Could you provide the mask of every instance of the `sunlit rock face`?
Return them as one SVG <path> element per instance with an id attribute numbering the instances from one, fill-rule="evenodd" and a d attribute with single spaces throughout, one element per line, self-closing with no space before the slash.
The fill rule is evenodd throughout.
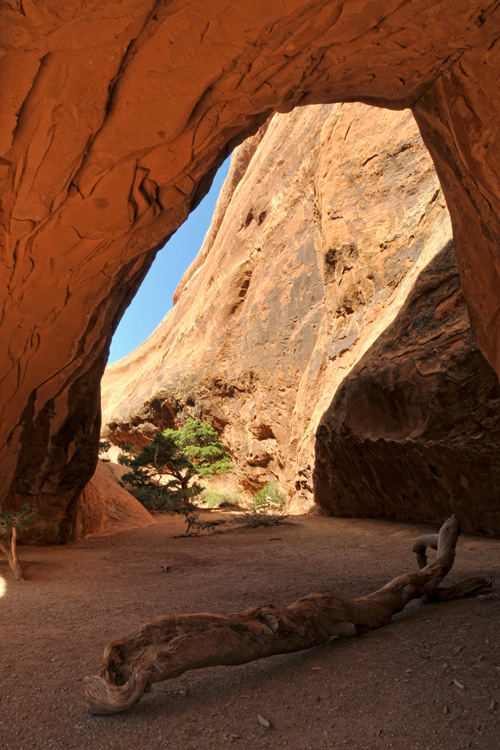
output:
<path id="1" fill-rule="evenodd" d="M 316 500 L 326 511 L 436 521 L 446 504 L 446 491 L 456 494 L 462 487 L 460 474 L 451 468 L 434 505 L 434 474 L 422 473 L 424 424 L 440 450 L 455 430 L 455 444 L 472 447 L 470 463 L 477 459 L 478 439 L 463 418 L 468 409 L 477 416 L 493 410 L 495 375 L 474 345 L 459 283 L 448 215 L 434 170 L 410 112 L 396 113 L 354 104 L 300 108 L 287 115 L 275 115 L 253 139 L 236 151 L 206 242 L 176 292 L 176 305 L 148 341 L 128 357 L 107 368 L 103 382 L 104 422 L 108 437 L 116 443 L 143 443 L 156 429 L 172 426 L 189 414 L 210 420 L 218 427 L 233 456 L 239 484 L 254 490 L 273 478 L 286 487 L 294 509 L 309 508 L 312 502 L 312 471 L 316 462 Z M 325 429 L 341 417 L 336 403 L 350 382 L 355 389 L 363 363 L 374 360 L 365 397 L 345 395 L 344 411 L 354 410 L 358 422 L 371 408 L 379 410 L 363 429 L 366 446 L 379 446 L 378 470 L 392 481 L 377 507 L 378 483 L 363 507 L 363 444 L 353 456 L 343 447 L 345 470 L 337 474 L 337 444 Z M 401 415 L 397 441 L 403 441 L 407 462 L 396 460 L 379 439 L 393 412 Z M 412 497 L 406 503 L 394 489 L 399 480 L 410 482 L 409 467 L 415 457 L 413 473 L 422 477 L 418 490 L 426 496 L 420 507 Z M 476 412 L 463 397 L 463 389 L 477 398 Z M 385 363 L 391 346 L 395 351 L 389 372 Z M 350 512 L 350 466 L 355 491 Z M 479 481 L 472 491 L 480 505 Z M 321 418 L 321 425 L 315 451 L 314 434 Z M 497 465 L 490 450 L 490 467 Z M 438 465 L 435 455 L 426 463 Z"/>
<path id="2" fill-rule="evenodd" d="M 147 509 L 128 492 L 120 486 L 109 464 L 99 461 L 94 475 L 79 498 L 77 512 L 69 532 L 69 540 L 76 541 L 92 536 L 110 534 L 133 528 L 145 527 L 156 522 Z"/>
<path id="3" fill-rule="evenodd" d="M 459 268 L 475 334 L 490 363 L 500 371 L 498 347 L 500 157 L 498 80 L 500 71 L 500 8 L 474 0 L 387 0 L 383 3 L 282 0 L 230 3 L 225 0 L 131 0 L 52 3 L 44 0 L 34 3 L 11 2 L 2 6 L 0 161 L 2 314 L 0 320 L 0 507 L 16 508 L 26 501 L 35 503 L 53 536 L 64 538 L 76 512 L 77 498 L 96 467 L 99 424 L 98 390 L 111 334 L 160 245 L 177 228 L 206 189 L 214 168 L 237 142 L 258 129 L 272 111 L 287 112 L 297 105 L 357 100 L 398 109 L 411 106 L 437 166 L 451 212 Z"/>

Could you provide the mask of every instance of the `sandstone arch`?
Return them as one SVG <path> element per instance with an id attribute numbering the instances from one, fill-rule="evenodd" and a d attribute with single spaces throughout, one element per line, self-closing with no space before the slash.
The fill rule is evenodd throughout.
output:
<path id="1" fill-rule="evenodd" d="M 478 342 L 491 364 L 500 372 L 498 345 L 500 156 L 498 86 L 500 66 L 500 4 L 492 1 L 486 9 L 478 0 L 388 0 L 378 3 L 289 0 L 257 0 L 249 7 L 220 0 L 122 1 L 120 5 L 94 0 L 83 9 L 73 0 L 63 6 L 14 0 L 2 10 L 3 52 L 0 69 L 5 97 L 0 128 L 2 189 L 2 283 L 5 293 L 0 324 L 2 347 L 0 371 L 0 504 L 14 508 L 33 498 L 41 507 L 48 540 L 65 539 L 79 492 L 95 469 L 99 422 L 98 390 L 111 334 L 158 248 L 183 220 L 206 189 L 213 171 L 233 145 L 255 130 L 270 113 L 310 103 L 357 100 L 392 108 L 411 107 L 435 162 L 451 212 L 462 282 Z"/>

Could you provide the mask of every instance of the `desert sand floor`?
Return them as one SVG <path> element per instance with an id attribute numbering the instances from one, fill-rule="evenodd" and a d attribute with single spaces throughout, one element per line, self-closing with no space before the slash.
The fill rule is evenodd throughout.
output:
<path id="1" fill-rule="evenodd" d="M 495 585 L 486 597 L 426 606 L 414 602 L 390 625 L 354 639 L 334 640 L 319 648 L 230 668 L 220 667 L 187 673 L 177 680 L 158 684 L 130 712 L 101 718 L 88 714 L 83 696 L 82 677 L 98 672 L 105 642 L 125 635 L 158 614 L 237 611 L 261 602 L 288 603 L 315 590 L 353 597 L 371 592 L 398 574 L 417 568 L 411 549 L 414 539 L 430 527 L 366 520 L 344 520 L 311 516 L 296 518 L 293 524 L 274 528 L 236 529 L 217 535 L 175 539 L 184 527 L 179 518 L 163 517 L 153 526 L 63 547 L 21 548 L 27 581 L 15 584 L 5 561 L 0 559 L 0 573 L 6 585 L 0 604 L 0 746 L 1 750 L 84 749 L 184 750 L 210 748 L 328 750 L 347 747 L 351 750 L 457 750 L 461 748 L 500 749 L 500 597 L 500 540 L 461 536 L 450 582 L 490 573 Z M 270 723 L 270 728 L 261 725 L 259 715 Z"/>

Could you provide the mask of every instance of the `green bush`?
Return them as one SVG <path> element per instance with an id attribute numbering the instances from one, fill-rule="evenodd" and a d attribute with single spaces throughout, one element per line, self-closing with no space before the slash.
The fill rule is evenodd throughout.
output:
<path id="1" fill-rule="evenodd" d="M 162 512 L 175 513 L 178 502 L 177 498 L 166 488 L 157 487 L 150 485 L 146 485 L 134 489 L 134 495 L 138 501 L 151 512 Z"/>
<path id="2" fill-rule="evenodd" d="M 285 495 L 278 484 L 275 482 L 269 482 L 264 485 L 264 487 L 255 493 L 252 503 L 255 508 L 269 503 L 281 508 L 283 506 L 285 499 Z"/>
<path id="3" fill-rule="evenodd" d="M 109 441 L 105 440 L 101 440 L 100 442 L 99 440 L 99 457 L 102 462 L 110 462 L 110 459 L 101 456 L 101 454 L 107 453 L 111 447 L 111 443 Z"/>
<path id="4" fill-rule="evenodd" d="M 241 498 L 237 493 L 231 492 L 225 492 L 207 489 L 205 489 L 200 496 L 200 500 L 208 505 L 209 508 L 219 507 L 238 506 L 241 504 Z"/>

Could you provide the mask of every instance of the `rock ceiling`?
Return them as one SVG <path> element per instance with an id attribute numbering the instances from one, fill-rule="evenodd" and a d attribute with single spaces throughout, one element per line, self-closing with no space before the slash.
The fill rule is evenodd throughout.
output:
<path id="1" fill-rule="evenodd" d="M 0 503 L 13 508 L 29 499 L 51 510 L 55 526 L 74 515 L 77 496 L 94 471 L 99 427 L 99 385 L 112 332 L 157 251 L 207 189 L 213 171 L 235 144 L 257 129 L 270 113 L 312 103 L 355 100 L 395 109 L 411 107 L 437 169 L 450 211 L 461 278 L 477 341 L 491 364 L 500 371 L 498 339 L 500 155 L 498 82 L 500 69 L 500 3 L 471 0 L 401 0 L 334 2 L 323 0 L 256 0 L 249 5 L 219 0 L 167 1 L 95 0 L 86 3 L 12 0 L 1 8 L 2 52 L 0 67 L 3 97 L 0 122 L 2 219 L 2 297 L 0 380 Z"/>

